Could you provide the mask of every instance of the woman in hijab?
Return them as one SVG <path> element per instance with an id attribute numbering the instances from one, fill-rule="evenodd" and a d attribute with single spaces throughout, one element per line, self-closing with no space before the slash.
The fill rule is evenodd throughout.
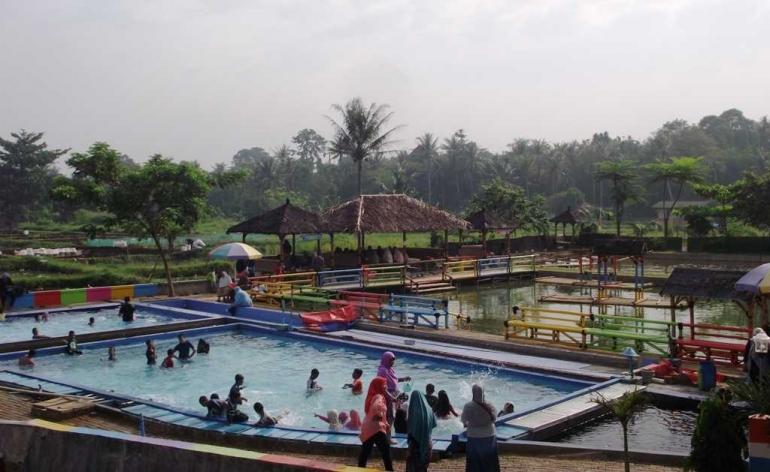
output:
<path id="1" fill-rule="evenodd" d="M 386 420 L 387 408 L 387 379 L 380 377 L 375 377 L 370 383 L 365 403 L 365 417 L 361 427 L 361 432 L 359 436 L 362 442 L 362 446 L 358 462 L 358 467 L 365 467 L 373 447 L 376 446 L 382 455 L 386 471 L 393 471 L 388 434 L 390 427 Z"/>
<path id="2" fill-rule="evenodd" d="M 760 328 L 755 328 L 748 360 L 746 363 L 747 370 L 752 381 L 755 383 L 765 380 L 770 370 L 770 337 Z"/>
<path id="3" fill-rule="evenodd" d="M 226 271 L 220 271 L 220 272 L 217 278 L 217 301 L 219 302 L 223 300 L 228 301 L 229 294 L 230 290 L 230 284 L 232 283 L 232 279 Z"/>
<path id="4" fill-rule="evenodd" d="M 395 418 L 394 404 L 400 393 L 398 387 L 398 382 L 410 381 L 412 377 L 408 377 L 399 378 L 396 373 L 393 367 L 395 363 L 395 354 L 390 351 L 385 351 L 382 356 L 380 364 L 377 373 L 377 377 L 385 378 L 387 391 L 386 398 L 387 413 L 386 417 L 388 425 L 393 425 Z M 390 441 L 390 426 L 388 429 L 388 438 Z"/>
<path id="5" fill-rule="evenodd" d="M 345 429 L 355 431 L 360 431 L 362 424 L 361 418 L 359 412 L 355 409 L 351 409 L 349 413 L 349 420 L 345 425 Z"/>
<path id="6" fill-rule="evenodd" d="M 496 438 L 496 431 L 494 423 L 496 416 L 494 407 L 485 401 L 482 387 L 478 385 L 472 385 L 472 401 L 465 404 L 461 416 L 461 420 L 466 429 L 467 440 L 466 451 L 466 472 L 499 472 L 500 468 Z"/>
<path id="7" fill-rule="evenodd" d="M 436 426 L 436 420 L 431 408 L 422 392 L 418 390 L 414 390 L 411 395 L 408 414 L 408 450 L 406 464 L 406 472 L 424 472 L 428 470 L 429 465 L 432 452 L 432 441 L 431 437 L 432 431 Z"/>

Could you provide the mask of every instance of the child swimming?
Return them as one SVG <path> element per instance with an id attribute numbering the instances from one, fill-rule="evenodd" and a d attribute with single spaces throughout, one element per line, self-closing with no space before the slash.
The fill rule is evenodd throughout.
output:
<path id="1" fill-rule="evenodd" d="M 324 389 L 317 383 L 317 379 L 320 374 L 319 370 L 315 368 L 312 368 L 310 377 L 307 382 L 307 393 L 318 392 Z"/>
<path id="2" fill-rule="evenodd" d="M 438 402 L 434 410 L 437 419 L 448 419 L 453 416 L 455 417 L 459 416 L 454 409 L 447 395 L 446 391 L 442 390 L 438 394 Z"/>
<path id="3" fill-rule="evenodd" d="M 244 397 L 240 396 L 240 392 L 245 388 L 244 383 L 244 376 L 240 374 L 235 374 L 235 382 L 231 388 L 229 392 L 228 399 L 230 402 L 234 402 L 235 395 L 238 394 L 241 401 L 239 404 L 245 401 L 249 401 Z"/>
<path id="4" fill-rule="evenodd" d="M 352 395 L 360 395 L 363 391 L 363 382 L 361 379 L 363 372 L 360 368 L 354 368 L 352 375 L 353 380 L 351 383 L 343 385 L 343 389 L 348 389 L 348 388 L 352 389 Z"/>
<path id="5" fill-rule="evenodd" d="M 172 349 L 168 349 L 167 352 L 167 356 L 163 361 L 160 367 L 162 369 L 167 369 L 174 368 L 174 350 Z"/>
<path id="6" fill-rule="evenodd" d="M 340 416 L 336 410 L 332 409 L 328 411 L 326 416 L 315 414 L 314 416 L 320 419 L 325 422 L 329 424 L 329 430 L 338 431 L 342 429 L 342 424 Z"/>

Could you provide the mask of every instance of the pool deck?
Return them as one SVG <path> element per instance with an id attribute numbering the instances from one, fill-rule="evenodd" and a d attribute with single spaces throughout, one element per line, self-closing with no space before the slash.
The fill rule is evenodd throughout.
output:
<path id="1" fill-rule="evenodd" d="M 501 469 L 506 471 L 523 470 L 535 472 L 550 472 L 556 470 L 570 472 L 586 471 L 605 472 L 623 471 L 623 464 L 621 459 L 592 458 L 580 453 L 543 454 L 531 453 L 510 453 L 503 451 L 500 456 Z M 89 415 L 58 421 L 52 424 L 70 427 L 78 427 L 138 435 L 140 430 L 135 419 L 99 410 Z M 37 401 L 29 394 L 13 394 L 0 389 L 0 420 L 27 421 L 34 419 L 30 413 L 31 402 Z M 277 449 L 262 448 L 261 451 L 274 455 L 277 451 L 281 456 L 312 461 L 320 465 L 324 463 L 337 466 L 355 466 L 357 461 L 356 454 L 329 451 L 329 454 L 319 454 L 319 447 L 313 451 L 299 452 Z M 431 464 L 431 471 L 440 472 L 458 472 L 464 470 L 465 458 L 463 454 L 457 454 L 450 457 L 442 458 Z M 634 471 L 647 472 L 674 472 L 682 468 L 662 465 L 651 465 L 634 461 L 632 467 Z M 160 434 L 148 428 L 147 437 L 189 441 L 189 438 L 178 434 Z M 370 467 L 376 468 L 381 466 L 381 462 L 375 451 L 369 462 Z M 397 458 L 394 462 L 394 470 L 405 470 L 405 463 Z M 158 449 L 157 454 L 167 453 L 162 449 Z M 315 470 L 335 470 L 329 467 Z M 9 472 L 17 470 L 9 467 Z"/>
<path id="2" fill-rule="evenodd" d="M 351 339 L 369 344 L 374 344 L 399 348 L 410 348 L 422 351 L 442 354 L 485 362 L 492 362 L 523 367 L 543 369 L 573 373 L 589 368 L 590 364 L 567 361 L 499 351 L 491 349 L 480 348 L 427 340 L 423 339 L 415 339 L 403 336 L 357 329 L 328 333 L 332 336 L 345 339 Z"/>

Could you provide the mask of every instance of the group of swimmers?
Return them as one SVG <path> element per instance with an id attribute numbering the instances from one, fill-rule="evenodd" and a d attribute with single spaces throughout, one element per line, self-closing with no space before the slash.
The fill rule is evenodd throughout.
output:
<path id="1" fill-rule="evenodd" d="M 136 308 L 131 302 L 131 298 L 127 296 L 121 304 L 118 313 L 124 322 L 134 322 L 134 315 Z M 45 322 L 49 321 L 49 312 L 44 312 L 42 313 L 37 313 L 33 316 L 36 322 Z M 46 339 L 51 337 L 49 336 L 41 334 L 38 328 L 35 326 L 32 330 L 32 339 Z M 96 323 L 95 317 L 89 317 L 88 326 L 90 327 L 94 327 Z M 74 333 L 72 330 L 70 334 Z"/>
<path id="2" fill-rule="evenodd" d="M 196 354 L 208 354 L 210 351 L 210 344 L 203 338 L 199 339 L 197 345 L 197 349 L 183 334 L 178 335 L 178 342 L 175 347 L 167 350 L 167 357 L 163 359 L 160 368 L 165 369 L 170 369 L 175 367 L 175 360 L 188 361 Z M 69 331 L 68 335 L 65 341 L 65 353 L 69 355 L 82 355 L 83 351 L 79 349 L 75 331 Z M 157 355 L 154 340 L 146 340 L 146 353 L 147 365 L 155 365 L 157 361 Z M 18 359 L 18 366 L 31 367 L 35 365 L 34 358 L 36 354 L 36 349 L 30 349 L 27 354 Z M 114 346 L 108 346 L 108 357 L 104 360 L 112 362 L 117 360 L 116 350 Z M 33 333 L 37 332 L 35 327 Z"/>
<path id="3" fill-rule="evenodd" d="M 178 342 L 175 347 L 167 349 L 167 355 L 160 364 L 160 369 L 173 369 L 175 366 L 175 360 L 186 362 L 191 360 L 196 354 L 209 354 L 210 350 L 210 344 L 202 338 L 197 342 L 197 348 L 188 340 L 184 334 L 178 335 Z M 157 355 L 154 340 L 146 340 L 146 350 L 145 354 L 147 361 L 147 365 L 155 365 L 157 361 Z"/>

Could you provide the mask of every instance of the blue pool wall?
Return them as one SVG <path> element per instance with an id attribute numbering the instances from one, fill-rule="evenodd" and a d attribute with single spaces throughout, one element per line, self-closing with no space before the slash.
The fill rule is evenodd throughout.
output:
<path id="1" fill-rule="evenodd" d="M 120 303 L 106 303 L 102 304 L 86 305 L 75 308 L 65 308 L 6 313 L 6 319 L 23 318 L 27 318 L 46 313 L 50 315 L 61 315 L 71 313 L 77 313 L 93 311 L 110 310 L 118 310 Z M 196 320 L 216 317 L 214 313 L 204 312 L 195 313 L 179 310 L 171 310 L 156 306 L 157 304 L 140 302 L 134 304 L 143 313 L 148 313 L 170 317 L 181 320 Z"/>
<path id="2" fill-rule="evenodd" d="M 287 338 L 310 344 L 339 348 L 347 348 L 368 354 L 376 358 L 389 349 L 401 359 L 427 360 L 436 363 L 467 370 L 494 369 L 521 378 L 554 385 L 567 385 L 577 390 L 592 387 L 602 380 L 597 379 L 591 380 L 548 374 L 501 366 L 492 363 L 476 362 L 461 359 L 449 358 L 442 354 L 437 355 L 407 351 L 389 347 L 377 347 L 350 340 L 342 340 L 295 332 L 285 332 L 243 323 L 237 323 L 226 325 L 176 331 L 118 339 L 83 343 L 78 346 L 84 351 L 104 349 L 110 346 L 118 346 L 143 343 L 147 340 L 164 341 L 173 340 L 180 334 L 184 334 L 193 342 L 200 337 L 238 332 Z M 63 353 L 63 346 L 37 349 L 37 356 L 56 355 Z M 0 354 L 0 362 L 17 359 L 26 352 Z M 215 344 L 211 349 L 217 349 Z"/>
<path id="3" fill-rule="evenodd" d="M 277 310 L 259 307 L 253 307 L 251 308 L 239 308 L 236 312 L 235 319 L 241 319 L 278 324 L 288 324 L 297 327 L 302 326 L 302 322 L 298 312 Z M 230 315 L 227 309 L 230 305 L 223 303 L 192 299 L 170 299 L 172 300 L 153 301 L 153 305 L 190 310 L 217 315 L 226 316 Z"/>

